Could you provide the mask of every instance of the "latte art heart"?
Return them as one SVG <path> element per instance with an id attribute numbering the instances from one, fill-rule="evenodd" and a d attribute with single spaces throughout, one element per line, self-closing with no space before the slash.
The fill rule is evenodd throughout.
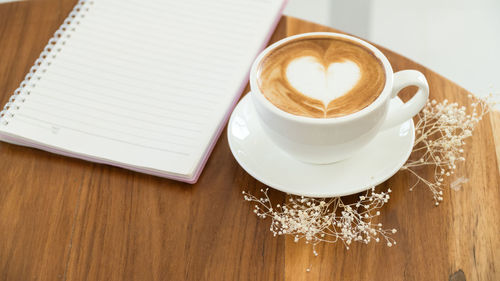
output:
<path id="1" fill-rule="evenodd" d="M 306 56 L 292 60 L 288 65 L 286 71 L 286 77 L 291 86 L 301 93 L 314 99 L 322 101 L 325 107 L 333 100 L 349 92 L 358 82 L 361 75 L 360 70 L 357 64 L 349 60 L 342 62 L 337 62 L 329 64 L 327 68 L 314 57 L 310 56 Z"/>
<path id="2" fill-rule="evenodd" d="M 385 87 L 385 69 L 382 63 L 371 50 L 359 43 L 343 38 L 317 35 L 288 41 L 272 50 L 259 62 L 257 82 L 263 96 L 279 109 L 295 115 L 317 118 L 331 118 L 343 116 L 357 112 L 374 102 Z"/>

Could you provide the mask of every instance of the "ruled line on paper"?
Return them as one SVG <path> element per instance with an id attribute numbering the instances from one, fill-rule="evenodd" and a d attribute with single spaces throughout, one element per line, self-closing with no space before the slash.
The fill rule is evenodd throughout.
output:
<path id="1" fill-rule="evenodd" d="M 146 68 L 145 64 L 154 65 L 155 72 L 148 69 L 149 72 L 160 74 L 163 71 L 169 71 L 181 69 L 184 71 L 201 71 L 205 75 L 217 76 L 226 75 L 232 62 L 221 63 L 215 66 L 213 65 L 200 65 L 200 63 L 207 63 L 207 60 L 202 57 L 204 56 L 194 56 L 189 58 L 189 60 L 179 61 L 179 58 L 174 59 L 166 56 L 159 58 L 144 57 L 130 56 L 116 55 L 116 53 L 108 52 L 98 52 L 107 55 L 99 60 L 100 63 L 113 65 L 117 67 L 123 67 L 124 64 L 128 63 L 133 65 L 138 71 L 143 69 L 140 67 Z M 77 58 L 69 56 L 75 63 L 79 63 L 78 59 L 81 60 L 83 59 L 90 60 L 94 59 L 97 52 L 83 49 L 84 52 L 78 52 L 78 56 Z M 136 48 L 145 48 L 141 44 L 140 46 L 136 46 Z"/>
<path id="2" fill-rule="evenodd" d="M 144 49 L 147 48 L 147 44 L 136 45 L 123 50 L 119 47 L 123 45 L 134 45 L 134 43 L 124 42 L 111 42 L 112 38 L 108 42 L 99 47 L 99 43 L 93 44 L 90 42 L 85 42 L 72 48 L 70 53 L 85 54 L 81 57 L 95 58 L 100 55 L 109 59 L 122 59 L 126 62 L 145 63 L 154 63 L 168 67 L 170 65 L 175 65 L 195 70 L 213 71 L 218 74 L 227 72 L 229 67 L 238 61 L 237 56 L 231 56 L 222 49 L 218 53 L 206 51 L 200 53 L 192 52 L 185 54 L 180 54 L 174 58 L 169 56 L 174 52 L 189 51 L 184 47 L 175 47 L 175 50 L 171 45 L 162 49 L 162 51 L 155 52 L 154 55 L 144 52 Z"/>
<path id="3" fill-rule="evenodd" d="M 102 24 L 96 22 L 94 27 L 93 25 L 81 30 L 81 34 L 90 33 L 88 36 L 95 40 L 91 45 L 96 47 L 100 45 L 107 47 L 114 47 L 111 43 L 130 45 L 130 48 L 117 50 L 136 51 L 138 56 L 149 58 L 147 53 L 143 53 L 144 49 L 151 47 L 156 47 L 155 54 L 160 54 L 167 55 L 171 52 L 178 51 L 180 56 L 175 58 L 189 60 L 193 54 L 197 58 L 201 57 L 205 59 L 202 63 L 209 63 L 210 60 L 215 59 L 224 60 L 220 63 L 227 64 L 241 58 L 242 53 L 240 49 L 244 46 L 242 38 L 231 38 L 231 36 L 215 37 L 211 40 L 212 36 L 203 33 L 199 35 L 188 34 L 183 31 L 165 33 L 151 34 L 148 36 L 134 34 L 142 32 L 138 28 L 133 34 L 131 28 L 125 32 L 113 32 L 112 27 L 108 30 L 101 29 L 98 33 L 93 30 Z M 162 58 L 174 59 L 167 56 L 154 58 L 157 59 L 164 59 Z M 250 36 L 245 32 L 244 37 Z M 220 45 L 223 38 L 224 45 Z M 139 47 L 134 49 L 131 47 Z"/>
<path id="4" fill-rule="evenodd" d="M 205 24 L 205 28 L 198 28 L 194 30 L 195 34 L 193 34 L 186 29 L 182 29 L 182 26 L 193 22 L 185 18 L 176 19 L 173 23 L 171 22 L 157 23 L 161 25 L 167 25 L 173 27 L 180 27 L 176 29 L 173 28 L 167 31 L 154 27 L 150 24 L 144 23 L 137 23 L 129 24 L 127 30 L 116 30 L 116 28 L 122 25 L 111 18 L 106 20 L 113 24 L 104 23 L 107 25 L 103 25 L 103 22 L 90 22 L 79 28 L 83 31 L 87 31 L 98 26 L 102 27 L 95 34 L 104 34 L 108 35 L 112 38 L 119 38 L 119 35 L 126 34 L 139 41 L 145 40 L 145 41 L 157 46 L 152 39 L 159 38 L 166 35 L 175 36 L 177 37 L 171 39 L 194 39 L 198 41 L 202 41 L 207 44 L 212 44 L 213 46 L 205 46 L 204 50 L 211 51 L 216 51 L 220 48 L 214 48 L 221 42 L 218 40 L 222 39 L 236 43 L 251 34 L 256 31 L 250 26 L 241 33 L 237 34 L 231 32 L 231 29 L 228 28 L 226 33 L 223 33 L 224 29 L 227 25 L 219 27 L 209 24 Z M 233 49 L 228 46 L 224 49 L 227 53 L 235 55 L 241 54 L 241 50 L 237 49 Z M 216 33 L 212 32 L 212 37 L 209 30 L 206 34 L 204 29 L 211 30 L 217 29 L 220 32 Z M 147 34 L 144 33 L 144 29 L 149 29 Z M 151 36 L 144 36 L 148 34 Z"/>
<path id="5" fill-rule="evenodd" d="M 145 112 L 139 112 L 129 108 L 130 109 L 126 109 L 127 111 L 131 113 L 127 118 L 132 119 L 134 119 L 141 122 L 154 123 L 165 127 L 169 127 L 175 129 L 183 131 L 197 132 L 197 133 L 201 131 L 197 129 L 195 129 L 189 128 L 182 124 L 177 123 L 176 125 L 169 124 L 165 122 L 158 122 L 158 120 L 163 120 L 158 118 L 168 119 L 170 117 L 165 117 Z M 149 120 L 140 119 L 133 117 L 138 114 L 149 115 L 152 117 L 156 117 Z M 100 105 L 101 104 L 112 106 L 114 107 L 112 108 L 121 108 L 112 104 L 101 102 L 103 101 L 98 101 Z M 183 122 L 188 123 L 191 122 L 188 120 Z M 200 127 L 204 124 L 196 124 Z M 124 108 L 122 107 L 121 107 L 122 110 Z"/>
<path id="6" fill-rule="evenodd" d="M 126 131 L 117 130 L 116 128 L 112 127 L 104 127 L 99 125 L 103 121 L 90 123 L 86 121 L 79 119 L 79 120 L 51 112 L 45 111 L 38 108 L 34 108 L 26 107 L 26 109 L 21 112 L 16 113 L 16 115 L 30 116 L 39 118 L 42 114 L 46 117 L 63 118 L 57 120 L 63 120 L 60 122 L 69 122 L 78 123 L 82 125 L 88 126 L 90 128 L 95 129 L 122 134 L 122 135 L 149 141 L 170 144 L 184 147 L 188 147 L 190 146 L 183 142 L 174 142 L 170 140 L 166 139 L 162 139 L 152 138 L 142 135 L 136 135 Z M 35 116 L 25 112 L 27 110 L 36 113 Z M 95 119 L 90 116 L 86 119 Z"/>
<path id="7" fill-rule="evenodd" d="M 95 79 L 91 79 L 83 80 L 83 78 L 89 78 L 88 73 L 84 76 L 77 77 L 70 75 L 66 73 L 57 72 L 53 69 L 51 69 L 51 74 L 55 76 L 65 77 L 70 79 L 74 79 L 76 83 L 76 81 L 80 80 L 80 82 L 91 83 L 95 85 L 100 85 L 103 89 L 111 88 L 116 81 L 106 81 L 108 80 L 103 81 Z M 168 87 L 173 88 L 177 87 L 182 90 L 187 89 L 193 92 L 197 92 L 200 94 L 211 95 L 209 96 L 218 97 L 214 92 L 200 91 L 196 91 L 201 88 L 195 88 L 191 87 L 185 88 L 178 83 L 176 84 L 168 85 Z M 120 82 L 122 85 L 130 87 L 135 88 L 139 93 L 146 90 L 140 85 L 129 82 Z M 167 88 L 163 87 L 158 87 L 156 88 L 151 88 L 148 90 L 155 91 L 163 91 Z M 170 82 L 175 82 L 174 80 Z"/>
<path id="8" fill-rule="evenodd" d="M 90 94 L 99 94 L 99 98 L 106 97 L 112 97 L 119 98 L 120 101 L 127 101 L 141 105 L 155 107 L 164 107 L 164 109 L 170 109 L 181 114 L 187 112 L 178 108 L 184 108 L 189 111 L 189 115 L 194 115 L 202 117 L 207 117 L 209 112 L 213 110 L 213 106 L 217 104 L 213 99 L 211 101 L 207 99 L 197 100 L 197 96 L 186 96 L 184 93 L 180 94 L 176 94 L 171 90 L 175 86 L 170 86 L 161 87 L 160 94 L 156 95 L 149 95 L 146 93 L 151 92 L 158 91 L 158 89 L 152 89 L 148 88 L 148 84 L 141 85 L 132 92 L 124 90 L 116 90 L 116 84 L 123 84 L 130 87 L 134 87 L 132 85 L 126 82 L 113 80 L 113 82 L 109 81 L 101 84 L 99 90 L 83 90 Z M 58 77 L 72 78 L 74 76 L 60 73 L 52 73 L 51 80 L 53 81 Z M 203 95 L 203 94 L 217 97 L 216 91 L 209 92 L 203 91 L 192 91 L 196 94 Z M 118 91 L 120 95 L 110 95 L 105 93 L 108 91 Z M 155 104 L 140 102 L 147 99 L 151 99 Z M 169 95 L 169 100 L 161 97 L 165 95 Z M 123 93 L 130 98 L 130 99 L 123 98 Z M 59 67 L 70 71 L 70 68 L 64 67 Z M 178 100 L 173 100 L 172 97 L 178 97 Z M 172 104 L 176 106 L 176 109 L 171 107 Z"/>
<path id="9" fill-rule="evenodd" d="M 165 33 L 153 33 L 148 36 L 142 35 L 138 35 L 144 30 L 138 29 L 134 30 L 130 29 L 121 32 L 113 31 L 113 28 L 101 28 L 98 33 L 92 30 L 103 23 L 94 23 L 95 27 L 89 24 L 88 28 L 82 28 L 80 33 L 90 32 L 93 39 L 102 39 L 94 43 L 98 44 L 103 43 L 108 44 L 113 40 L 117 41 L 122 40 L 128 44 L 141 46 L 140 51 L 144 51 L 144 47 L 155 46 L 157 47 L 156 53 L 167 53 L 173 51 L 181 51 L 179 55 L 186 55 L 185 51 L 189 51 L 188 54 L 201 55 L 213 54 L 215 58 L 223 59 L 230 56 L 237 57 L 242 55 L 241 50 L 236 48 L 242 47 L 242 43 L 237 41 L 241 38 L 231 38 L 231 36 L 217 37 L 208 36 L 207 34 L 188 34 L 183 31 L 178 31 Z M 221 45 L 220 39 L 224 39 L 225 45 Z M 198 48 L 194 48 L 197 44 L 201 44 Z M 184 56 L 185 59 L 190 57 Z M 192 48 L 187 50 L 186 48 Z M 170 39 L 171 41 L 166 41 Z"/>
<path id="10" fill-rule="evenodd" d="M 164 98 L 167 94 L 159 96 L 157 94 L 156 96 L 148 95 L 147 92 L 156 90 L 154 89 L 147 89 L 150 91 L 136 91 L 132 92 L 122 88 L 106 88 L 106 92 L 114 92 L 118 94 L 124 94 L 136 97 L 139 94 L 145 98 L 157 99 L 162 102 L 168 103 L 173 102 L 171 103 L 187 106 L 191 105 L 187 103 L 183 104 L 176 100 Z M 169 86 L 169 89 L 164 90 L 168 94 L 168 98 L 179 98 L 185 101 L 185 98 L 189 99 L 195 98 L 199 101 L 206 102 L 212 105 L 214 104 L 214 99 L 203 97 L 204 91 L 194 91 L 188 92 L 195 95 L 186 95 L 186 92 L 179 96 L 171 92 L 172 89 L 184 90 L 186 89 L 173 86 Z M 54 84 L 54 86 L 60 85 L 64 85 L 70 87 L 75 85 L 71 83 L 63 80 L 55 80 L 49 76 L 44 76 L 43 80 Z M 92 92 L 93 90 L 89 88 L 91 83 L 86 83 L 85 85 L 80 85 L 82 90 Z M 103 88 L 108 83 L 100 83 L 92 83 L 93 86 L 98 88 L 99 87 Z"/>
<path id="11" fill-rule="evenodd" d="M 262 14 L 262 9 L 267 7 L 267 5 L 257 6 L 254 4 L 260 4 L 259 1 L 252 0 L 247 2 L 237 1 L 177 1 L 167 2 L 161 1 L 157 3 L 153 2 L 150 2 L 151 11 L 160 11 L 164 14 L 172 9 L 186 8 L 187 9 L 199 8 L 205 11 L 210 11 L 218 13 L 224 12 L 224 14 L 234 15 L 251 16 L 252 19 Z M 135 10 L 137 7 L 141 7 L 142 2 L 135 3 L 131 2 L 127 2 L 128 6 Z M 238 5 L 238 4 L 246 3 L 242 5 Z M 206 14 L 212 14 L 211 12 Z M 154 5 L 159 3 L 159 5 Z"/>
<path id="12" fill-rule="evenodd" d="M 193 116 L 200 117 L 204 117 L 194 113 L 196 112 L 177 111 L 165 108 L 164 113 L 179 113 L 191 118 L 184 118 L 172 116 L 173 114 L 169 115 L 159 114 L 153 113 L 144 109 L 140 110 L 136 106 L 130 107 L 118 105 L 116 101 L 108 101 L 92 96 L 84 96 L 72 93 L 70 98 L 77 98 L 77 100 L 81 102 L 84 101 L 90 102 L 91 105 L 96 106 L 100 108 L 102 104 L 103 110 L 107 107 L 115 109 L 119 109 L 124 112 L 137 114 L 143 114 L 161 120 L 169 120 L 179 122 L 190 122 L 199 126 L 203 126 L 205 124 L 198 119 L 192 118 Z M 37 99 L 42 96 L 45 97 L 52 98 L 56 97 L 56 92 L 47 93 L 43 91 L 33 91 L 33 99 Z M 50 90 L 50 87 L 45 87 L 44 91 L 45 90 Z"/>
<path id="13" fill-rule="evenodd" d="M 98 119 L 102 122 L 106 122 L 113 123 L 119 126 L 135 129 L 144 133 L 146 132 L 158 134 L 162 134 L 166 137 L 171 137 L 182 140 L 184 142 L 196 142 L 192 139 L 196 138 L 196 134 L 192 134 L 200 131 L 190 132 L 190 135 L 176 133 L 172 132 L 171 127 L 164 123 L 154 122 L 138 119 L 132 116 L 108 111 L 104 113 L 95 107 L 74 103 L 73 103 L 56 98 L 52 98 L 52 100 L 61 101 L 67 105 L 75 106 L 77 108 L 81 108 L 86 112 L 82 112 L 71 108 L 71 112 L 74 116 L 79 114 L 84 115 L 94 113 L 98 110 L 101 115 L 100 117 L 94 117 L 94 119 Z M 63 107 L 45 101 L 37 100 L 36 103 L 39 104 L 44 105 L 44 107 L 55 109 L 59 112 L 68 112 L 69 110 Z M 109 115 L 121 118 L 120 122 L 108 118 L 102 117 L 102 115 Z M 32 107 L 28 104 L 22 107 L 30 109 Z M 142 126 L 134 125 L 133 121 L 141 125 Z M 150 129 L 152 127 L 156 127 L 156 130 Z M 175 126 L 174 129 L 178 129 Z"/>
<path id="14" fill-rule="evenodd" d="M 146 15 L 145 20 L 150 20 L 152 19 L 159 20 L 171 18 L 189 18 L 191 21 L 196 20 L 203 23 L 217 23 L 226 24 L 230 21 L 232 25 L 239 27 L 249 27 L 248 21 L 242 20 L 238 20 L 238 15 L 243 15 L 241 19 L 253 19 L 262 17 L 262 9 L 251 7 L 253 6 L 243 5 L 234 9 L 228 9 L 228 7 L 232 7 L 239 3 L 236 1 L 227 4 L 223 9 L 216 7 L 217 1 L 212 1 L 206 5 L 208 3 L 200 2 L 192 3 L 195 5 L 188 5 L 191 3 L 184 1 L 177 1 L 173 2 L 166 2 L 156 6 L 150 2 L 147 8 L 141 2 L 138 6 L 128 2 L 122 9 L 122 12 L 129 12 L 128 17 L 138 15 L 138 11 L 140 11 L 140 15 Z M 115 11 L 115 8 L 111 6 L 100 6 L 95 12 L 102 12 L 111 13 Z M 203 13 L 193 13 L 193 10 L 199 11 L 203 11 Z M 219 17 L 223 16 L 224 21 Z M 111 14 L 112 17 L 117 15 Z"/>
<path id="15" fill-rule="evenodd" d="M 145 64 L 153 64 L 157 72 L 164 70 L 172 71 L 172 68 L 181 69 L 185 71 L 203 71 L 204 74 L 217 75 L 226 75 L 234 61 L 227 56 L 223 62 L 215 57 L 213 57 L 210 61 L 205 58 L 207 54 L 199 55 L 193 55 L 190 57 L 184 59 L 180 56 L 176 58 L 172 58 L 165 55 L 156 57 L 147 56 L 140 53 L 142 51 L 135 51 L 138 53 L 136 54 L 130 52 L 134 50 L 128 50 L 128 52 L 123 52 L 117 53 L 116 50 L 104 49 L 99 49 L 89 48 L 85 46 L 79 46 L 71 50 L 71 55 L 79 55 L 73 60 L 82 59 L 94 60 L 97 55 L 101 55 L 103 57 L 101 63 L 110 62 L 116 64 L 120 62 L 124 64 L 128 62 L 135 66 L 139 66 Z M 58 56 L 67 56 L 63 53 Z M 217 65 L 209 64 L 211 63 L 217 63 Z M 142 50 L 140 46 L 136 47 Z"/>
<path id="16" fill-rule="evenodd" d="M 164 112 L 170 113 L 172 112 L 180 114 L 185 116 L 183 117 L 169 115 L 164 117 L 174 120 L 184 121 L 186 116 L 190 116 L 208 117 L 210 115 L 204 114 L 199 114 L 192 110 L 204 110 L 200 113 L 206 113 L 213 109 L 212 108 L 206 107 L 200 107 L 195 104 L 182 103 L 180 102 L 169 100 L 165 101 L 152 96 L 148 96 L 147 94 L 139 93 L 126 93 L 122 91 L 118 91 L 119 94 L 110 94 L 112 88 L 104 90 L 102 88 L 98 90 L 90 90 L 79 87 L 78 92 L 86 92 L 89 96 L 84 96 L 72 93 L 75 96 L 100 103 L 103 98 L 107 98 L 111 100 L 118 101 L 121 103 L 126 103 L 131 105 L 135 109 L 143 109 L 150 110 L 155 108 Z M 58 85 L 63 83 L 57 82 L 57 84 L 49 86 L 45 86 L 46 89 L 55 92 L 64 91 L 64 89 L 59 88 Z M 100 99 L 87 98 L 93 94 L 98 95 Z M 202 126 L 205 122 L 193 121 L 195 123 Z M 51 97 L 55 97 L 53 95 L 47 94 L 45 92 L 41 94 Z M 145 103 L 144 101 L 150 99 L 154 102 L 151 103 Z M 185 110 L 179 109 L 180 108 L 185 108 Z M 171 108 L 173 104 L 175 108 Z"/>
<path id="17" fill-rule="evenodd" d="M 83 124 L 87 125 L 91 127 L 95 125 L 96 128 L 104 130 L 117 131 L 115 132 L 120 132 L 116 130 L 115 130 L 113 126 L 104 127 L 95 124 L 101 124 L 105 120 L 100 120 L 100 122 L 97 122 L 89 123 L 83 120 L 88 119 L 92 119 L 96 120 L 96 118 L 91 118 L 93 117 L 88 116 L 85 118 L 76 119 L 62 116 L 62 115 L 32 107 L 26 107 L 27 109 L 37 113 L 38 115 L 35 116 L 42 116 L 43 113 L 46 116 L 50 116 L 58 118 L 64 117 L 63 120 L 65 121 L 69 121 L 78 123 L 79 122 Z M 129 132 L 121 131 L 119 131 L 125 135 L 129 135 L 132 136 L 134 135 L 127 133 Z M 31 116 L 32 115 L 25 113 L 27 112 L 22 111 L 21 113 Z M 138 136 L 139 137 L 143 138 L 144 137 Z M 17 112 L 16 115 L 18 114 Z"/>
<path id="18" fill-rule="evenodd" d="M 63 68 L 67 71 L 71 71 L 80 74 L 84 73 L 90 69 L 93 75 L 97 75 L 97 72 L 105 72 L 108 74 L 113 75 L 117 79 L 122 78 L 129 82 L 132 79 L 137 82 L 156 83 L 164 88 L 171 80 L 175 80 L 179 82 L 187 82 L 206 87 L 220 87 L 224 81 L 223 77 L 214 78 L 201 75 L 196 75 L 197 77 L 191 73 L 179 73 L 174 70 L 166 71 L 162 73 L 164 79 L 158 75 L 158 73 L 151 72 L 147 73 L 148 75 L 126 72 L 127 71 L 120 71 L 120 68 L 116 68 L 112 70 L 108 68 L 111 65 L 107 64 L 105 68 L 97 64 L 89 65 L 84 65 L 76 63 L 75 62 L 66 60 L 65 64 L 61 64 L 59 67 Z M 197 83 L 195 82 L 204 78 L 210 78 L 210 83 L 205 81 Z M 79 66 L 77 71 L 74 66 Z M 181 78 L 188 78 L 184 80 Z"/>
<path id="19" fill-rule="evenodd" d="M 84 131 L 77 128 L 74 128 L 66 126 L 52 122 L 47 121 L 34 117 L 30 116 L 26 116 L 22 114 L 20 114 L 17 116 L 22 118 L 18 119 L 20 118 L 17 119 L 22 122 L 26 122 L 26 121 L 22 119 L 25 118 L 36 121 L 48 124 L 58 127 L 79 132 L 80 133 L 89 135 L 97 137 L 103 138 L 114 141 L 127 144 L 145 148 L 176 154 L 180 155 L 189 156 L 190 154 L 186 152 L 182 152 L 158 147 L 143 145 L 143 144 L 125 141 L 121 139 L 117 138 L 110 137 Z M 33 123 L 30 124 L 34 125 Z"/>
<path id="20" fill-rule="evenodd" d="M 206 81 L 198 82 L 194 80 L 181 79 L 182 75 L 178 78 L 174 79 L 169 79 L 164 81 L 152 80 L 147 80 L 147 78 L 134 76 L 131 74 L 119 73 L 113 72 L 115 73 L 108 72 L 109 76 L 113 75 L 113 82 L 117 82 L 128 85 L 138 85 L 138 83 L 133 83 L 129 81 L 143 82 L 147 84 L 154 82 L 162 88 L 169 87 L 168 83 L 176 83 L 184 85 L 196 86 L 203 87 L 220 87 L 222 80 L 217 83 L 210 83 Z M 91 79 L 99 77 L 98 68 L 93 68 L 92 66 L 84 65 L 80 65 L 80 68 L 68 67 L 61 63 L 58 67 L 63 69 L 65 73 L 70 72 L 74 73 L 78 76 L 75 77 L 87 78 L 91 78 Z M 166 77 L 169 75 L 173 76 L 174 72 L 170 73 L 165 73 Z M 84 68 L 92 68 L 93 71 L 89 72 Z M 109 85 L 109 82 L 106 84 Z"/>
<path id="21" fill-rule="evenodd" d="M 75 44 L 76 48 L 82 49 L 87 51 L 91 50 L 98 53 L 111 54 L 118 50 L 133 55 L 150 60 L 157 60 L 161 61 L 165 58 L 172 59 L 183 59 L 187 61 L 194 58 L 205 58 L 201 63 L 209 64 L 211 60 L 219 60 L 221 64 L 226 65 L 237 60 L 241 54 L 233 50 L 237 48 L 241 48 L 241 45 L 228 46 L 214 45 L 213 46 L 205 45 L 199 49 L 191 49 L 187 50 L 185 46 L 179 47 L 178 44 L 196 44 L 196 42 L 179 42 L 162 45 L 149 42 L 140 38 L 129 38 L 115 31 L 114 33 L 95 32 L 93 28 L 97 28 L 98 24 L 87 30 L 83 29 L 79 32 L 82 34 L 86 32 L 91 33 L 87 35 L 96 41 L 78 42 L 82 45 Z M 137 46 L 137 49 L 130 48 L 124 49 L 111 45 L 112 40 L 123 40 L 128 45 Z M 156 56 L 152 56 L 148 53 L 143 52 L 149 45 L 156 45 L 158 49 L 154 51 Z M 174 51 L 179 51 L 179 55 L 174 58 L 166 56 Z M 105 49 L 93 48 L 88 48 L 88 46 L 95 46 L 101 44 L 105 46 Z M 155 34 L 149 37 L 150 39 L 159 36 Z M 177 37 L 177 35 L 165 34 L 171 37 Z M 225 37 L 226 41 L 231 39 Z M 135 53 L 130 53 L 135 51 Z"/>

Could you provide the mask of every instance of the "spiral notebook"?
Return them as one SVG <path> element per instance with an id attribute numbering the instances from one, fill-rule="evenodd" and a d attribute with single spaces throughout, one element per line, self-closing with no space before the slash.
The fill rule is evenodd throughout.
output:
<path id="1" fill-rule="evenodd" d="M 53 36 L 21 84 L 0 113 L 0 138 L 4 141 L 91 161 L 109 164 L 141 172 L 192 183 L 196 182 L 206 161 L 247 81 L 249 69 L 254 58 L 265 45 L 279 19 L 286 0 L 95 0 L 79 2 Z"/>

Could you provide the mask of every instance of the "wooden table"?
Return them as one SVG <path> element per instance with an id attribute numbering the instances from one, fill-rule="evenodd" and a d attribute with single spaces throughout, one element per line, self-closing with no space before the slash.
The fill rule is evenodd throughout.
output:
<path id="1" fill-rule="evenodd" d="M 500 181 L 494 136 L 499 155 L 500 119 L 497 113 L 495 118 L 486 117 L 467 144 L 467 161 L 458 172 L 471 180 L 458 191 L 446 189 L 443 204 L 434 208 L 430 193 L 425 187 L 408 192 L 408 187 L 412 180 L 408 174 L 400 172 L 383 184 L 383 188 L 391 187 L 394 191 L 390 202 L 382 210 L 381 220 L 385 226 L 400 230 L 395 236 L 397 246 L 390 248 L 380 244 L 354 245 L 348 250 L 341 244 L 318 246 L 319 257 L 314 257 L 309 247 L 284 237 L 273 237 L 269 231 L 269 221 L 261 221 L 252 214 L 252 206 L 242 200 L 241 190 L 257 193 L 263 186 L 239 167 L 229 150 L 225 131 L 219 140 L 198 183 L 190 185 L 107 166 L 64 157 L 33 149 L 0 143 L 0 280 L 401 280 L 500 280 Z M 74 4 L 74 0 L 37 0 L 0 4 L 0 86 L 1 104 L 5 103 L 47 42 Z M 438 74 L 389 50 L 382 48 L 396 70 L 412 68 L 422 71 L 429 80 L 432 98 L 466 103 L 466 91 Z M 283 17 L 273 36 L 272 41 L 294 34 L 312 31 L 329 31 L 333 29 L 291 18 Z M 272 200 L 283 200 L 284 194 L 272 192 Z"/>

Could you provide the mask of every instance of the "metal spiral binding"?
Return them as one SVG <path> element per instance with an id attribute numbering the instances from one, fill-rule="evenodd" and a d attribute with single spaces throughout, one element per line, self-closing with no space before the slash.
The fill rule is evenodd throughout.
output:
<path id="1" fill-rule="evenodd" d="M 56 58 L 58 54 L 71 36 L 71 33 L 76 30 L 76 25 L 80 25 L 80 20 L 85 17 L 85 13 L 89 11 L 89 6 L 93 5 L 95 1 L 80 0 L 66 18 L 63 23 L 49 40 L 48 43 L 23 80 L 0 112 L 0 125 L 7 126 L 16 113 L 16 111 L 20 109 L 21 104 L 25 102 L 27 97 L 31 94 L 31 89 L 36 87 L 36 81 L 42 78 L 41 74 L 36 72 L 42 67 L 41 72 L 44 73 L 47 71 L 47 67 L 51 65 L 51 60 Z"/>

